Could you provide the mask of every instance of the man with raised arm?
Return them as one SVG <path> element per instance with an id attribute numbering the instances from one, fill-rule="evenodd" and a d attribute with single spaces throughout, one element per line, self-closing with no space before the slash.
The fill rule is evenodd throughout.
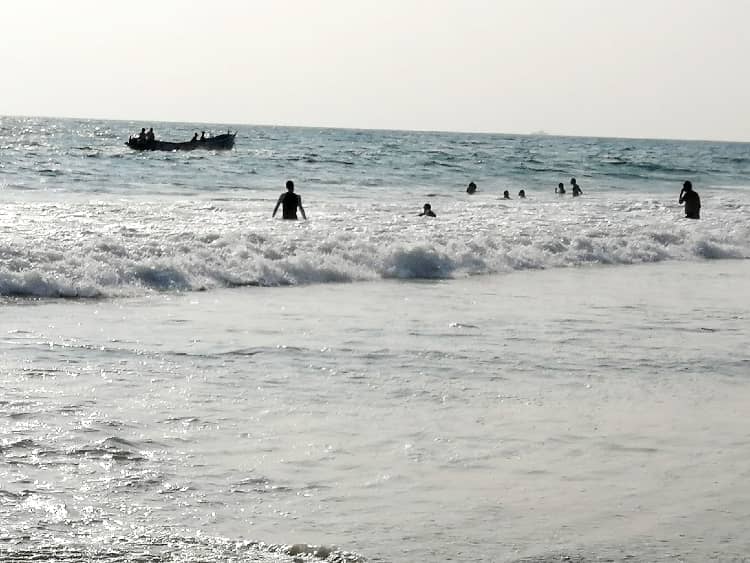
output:
<path id="1" fill-rule="evenodd" d="M 679 202 L 680 204 L 685 203 L 685 218 L 700 219 L 700 210 L 701 206 L 699 194 L 693 190 L 691 181 L 685 181 L 682 189 L 680 193 Z"/>

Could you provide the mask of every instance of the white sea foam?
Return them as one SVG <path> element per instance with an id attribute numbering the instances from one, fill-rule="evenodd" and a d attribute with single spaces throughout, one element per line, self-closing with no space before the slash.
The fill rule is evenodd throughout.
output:
<path id="1" fill-rule="evenodd" d="M 746 147 L 738 144 L 506 136 L 242 127 L 236 149 L 227 153 L 133 153 L 122 145 L 134 123 L 5 118 L 3 122 L 3 144 L 9 157 L 4 161 L 0 213 L 0 296 L 87 297 L 142 294 L 151 291 L 190 291 L 241 285 L 278 286 L 382 279 L 438 279 L 521 270 L 601 264 L 627 264 L 656 261 L 743 258 L 749 257 L 750 194 L 745 186 L 749 171 Z M 270 220 L 268 214 L 286 177 L 295 178 L 312 221 L 293 224 Z M 675 198 L 683 176 L 692 177 L 702 196 L 704 217 L 700 222 L 685 221 Z M 552 188 L 577 170 L 584 192 L 583 198 L 557 197 Z M 158 124 L 159 135 L 174 139 L 192 136 L 192 126 Z M 415 216 L 428 199 L 439 216 L 434 221 Z M 499 196 L 506 188 L 514 195 L 522 185 L 529 199 L 504 201 Z M 469 197 L 463 188 L 469 178 L 478 181 L 480 191 Z"/>
<path id="2" fill-rule="evenodd" d="M 415 213 L 405 214 L 397 201 L 381 201 L 376 210 L 364 216 L 350 204 L 325 200 L 310 209 L 311 221 L 290 222 L 269 220 L 265 204 L 241 200 L 212 205 L 182 201 L 166 206 L 157 202 L 80 203 L 54 205 L 31 203 L 6 206 L 5 217 L 18 227 L 0 238 L 0 294 L 7 296 L 80 297 L 132 295 L 150 291 L 192 291 L 235 286 L 279 286 L 383 279 L 439 279 L 522 270 L 602 264 L 618 265 L 672 260 L 741 259 L 750 257 L 750 216 L 739 194 L 729 201 L 706 201 L 704 219 L 697 221 L 682 219 L 680 210 L 670 202 L 648 200 L 632 203 L 605 196 L 577 200 L 540 196 L 534 201 L 471 200 L 475 207 L 456 199 L 441 202 L 436 219 L 417 217 Z"/>

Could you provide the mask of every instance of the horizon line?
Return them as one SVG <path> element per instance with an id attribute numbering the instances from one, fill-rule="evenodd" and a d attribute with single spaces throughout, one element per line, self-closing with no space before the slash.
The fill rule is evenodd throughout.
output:
<path id="1" fill-rule="evenodd" d="M 337 126 L 325 125 L 307 125 L 256 123 L 235 122 L 234 125 L 253 127 L 267 127 L 338 130 L 396 132 L 429 133 L 469 135 L 542 137 L 597 139 L 606 139 L 651 141 L 706 142 L 734 144 L 750 144 L 750 140 L 740 140 L 693 138 L 622 136 L 606 135 L 551 133 L 542 129 L 532 132 L 523 133 L 519 132 L 481 131 L 459 130 L 429 129 L 407 129 L 393 128 Z M 91 120 L 125 122 L 138 122 L 138 119 L 70 116 L 32 115 L 22 115 L 2 114 L 0 118 L 16 118 L 78 120 Z M 204 121 L 181 121 L 168 119 L 154 121 L 158 123 L 217 125 L 233 125 L 228 123 Z"/>

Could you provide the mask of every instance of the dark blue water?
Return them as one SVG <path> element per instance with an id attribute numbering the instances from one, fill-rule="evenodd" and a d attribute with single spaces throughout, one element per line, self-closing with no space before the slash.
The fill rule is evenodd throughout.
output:
<path id="1" fill-rule="evenodd" d="M 743 143 L 478 134 L 243 126 L 216 124 L 141 123 L 119 121 L 0 117 L 1 183 L 5 192 L 19 190 L 58 190 L 87 193 L 200 193 L 280 185 L 282 178 L 293 177 L 310 189 L 329 191 L 345 187 L 349 196 L 369 197 L 377 187 L 408 189 L 418 186 L 456 189 L 473 180 L 481 186 L 522 185 L 535 190 L 548 188 L 575 175 L 584 189 L 672 190 L 687 178 L 700 187 L 747 186 L 750 178 L 750 145 Z M 134 153 L 123 145 L 130 134 L 136 134 L 142 126 L 153 126 L 159 139 L 181 141 L 190 139 L 196 130 L 216 134 L 231 130 L 238 132 L 235 150 L 225 154 L 187 153 Z"/>

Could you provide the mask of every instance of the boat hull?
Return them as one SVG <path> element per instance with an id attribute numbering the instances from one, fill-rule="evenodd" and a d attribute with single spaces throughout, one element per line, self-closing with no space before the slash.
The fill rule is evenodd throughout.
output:
<path id="1" fill-rule="evenodd" d="M 146 141 L 131 137 L 126 144 L 129 148 L 140 151 L 190 151 L 199 149 L 208 150 L 229 150 L 233 148 L 235 140 L 236 133 L 228 133 L 199 140 L 183 142 L 174 142 L 154 140 L 155 141 Z"/>

